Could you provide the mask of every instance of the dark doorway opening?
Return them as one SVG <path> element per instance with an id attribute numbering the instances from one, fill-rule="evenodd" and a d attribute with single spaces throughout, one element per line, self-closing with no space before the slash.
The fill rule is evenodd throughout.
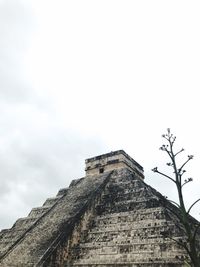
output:
<path id="1" fill-rule="evenodd" d="M 104 172 L 104 168 L 100 168 L 99 171 L 100 175 L 101 174 Z"/>

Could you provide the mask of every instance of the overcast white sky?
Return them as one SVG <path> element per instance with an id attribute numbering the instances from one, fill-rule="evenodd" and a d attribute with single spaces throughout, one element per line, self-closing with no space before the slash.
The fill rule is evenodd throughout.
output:
<path id="1" fill-rule="evenodd" d="M 200 1 L 148 1 L 88 0 L 83 1 L 49 0 L 0 0 L 0 229 L 11 227 L 17 218 L 26 216 L 32 208 L 42 205 L 46 198 L 55 195 L 60 188 L 67 187 L 72 179 L 84 176 L 84 160 L 89 157 L 119 149 L 123 149 L 144 167 L 147 182 L 165 195 L 175 199 L 175 191 L 169 182 L 151 172 L 152 167 L 158 166 L 166 171 L 166 157 L 158 149 L 162 142 L 161 135 L 168 126 L 177 136 L 177 145 L 186 148 L 186 154 L 194 154 L 195 156 L 188 169 L 188 175 L 194 177 L 194 182 L 187 187 L 186 194 L 187 202 L 194 200 L 200 195 L 199 165 L 200 161 L 199 93 L 200 83 Z M 194 215 L 199 219 L 199 206 L 194 211 Z"/>

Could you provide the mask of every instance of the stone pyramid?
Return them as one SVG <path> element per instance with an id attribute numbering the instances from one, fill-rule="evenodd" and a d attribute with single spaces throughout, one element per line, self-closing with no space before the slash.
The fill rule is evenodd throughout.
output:
<path id="1" fill-rule="evenodd" d="M 68 188 L 60 190 L 56 197 L 47 199 L 42 207 L 34 208 L 27 217 L 17 220 L 11 229 L 1 230 L 0 235 L 0 267 L 22 267 L 43 266 L 54 267 L 58 266 L 85 267 L 146 267 L 154 266 L 183 267 L 185 253 L 174 240 L 179 239 L 184 239 L 183 233 L 174 213 L 178 210 L 169 202 L 159 193 L 144 182 L 143 168 L 122 150 L 120 150 L 86 160 L 86 177 L 79 179 L 73 180 Z M 173 235 L 173 240 L 169 237 Z"/>

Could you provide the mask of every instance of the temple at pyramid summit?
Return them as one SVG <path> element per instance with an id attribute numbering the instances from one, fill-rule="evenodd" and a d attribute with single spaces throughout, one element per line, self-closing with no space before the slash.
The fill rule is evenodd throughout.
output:
<path id="1" fill-rule="evenodd" d="M 157 191 L 145 183 L 143 167 L 122 150 L 119 150 L 91 158 L 86 159 L 85 177 L 73 180 L 68 188 L 60 189 L 55 197 L 47 199 L 41 207 L 33 208 L 27 217 L 18 219 L 10 229 L 0 231 L 0 267 L 31 267 L 35 266 L 56 267 L 179 267 L 185 267 L 186 253 L 176 240 L 185 240 L 184 233 L 176 216 L 177 208 Z M 191 217 L 192 222 L 197 220 Z"/>

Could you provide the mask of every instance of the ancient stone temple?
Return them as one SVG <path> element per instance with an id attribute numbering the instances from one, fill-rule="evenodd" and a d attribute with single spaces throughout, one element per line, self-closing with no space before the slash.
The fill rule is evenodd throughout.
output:
<path id="1" fill-rule="evenodd" d="M 143 167 L 134 160 L 123 151 L 120 150 L 86 160 L 86 176 L 71 182 L 69 188 L 61 189 L 56 197 L 47 199 L 42 207 L 34 208 L 27 217 L 17 220 L 11 229 L 1 230 L 0 235 L 0 266 L 21 267 L 43 266 L 54 267 L 58 266 L 85 267 L 146 267 L 154 266 L 183 267 L 185 253 L 174 240 L 179 239 L 185 239 L 173 211 L 177 209 L 159 193 L 144 182 Z M 169 237 L 173 235 L 173 240 Z"/>

